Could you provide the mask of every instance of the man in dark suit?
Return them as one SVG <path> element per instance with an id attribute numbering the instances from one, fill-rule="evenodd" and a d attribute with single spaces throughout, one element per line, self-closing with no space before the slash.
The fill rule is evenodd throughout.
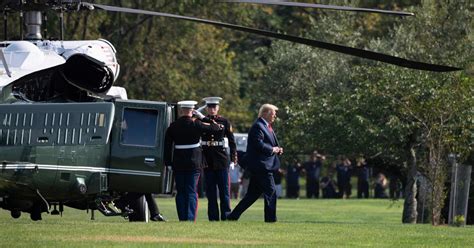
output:
<path id="1" fill-rule="evenodd" d="M 259 117 L 252 126 L 249 132 L 248 137 L 247 152 L 240 164 L 247 169 L 251 175 L 247 193 L 231 213 L 227 217 L 228 220 L 238 220 L 242 213 L 254 203 L 263 193 L 265 202 L 264 207 L 265 222 L 276 222 L 276 203 L 277 199 L 273 172 L 280 167 L 280 159 L 277 157 L 283 153 L 283 148 L 279 146 L 278 141 L 272 127 L 272 123 L 275 122 L 277 107 L 270 104 L 263 104 L 259 111 Z"/>

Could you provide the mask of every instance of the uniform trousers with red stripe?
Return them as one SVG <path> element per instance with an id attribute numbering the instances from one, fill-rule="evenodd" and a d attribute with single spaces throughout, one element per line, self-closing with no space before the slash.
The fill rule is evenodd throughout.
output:
<path id="1" fill-rule="evenodd" d="M 229 173 L 228 168 L 223 169 L 206 169 L 204 170 L 206 186 L 206 195 L 208 199 L 208 217 L 209 221 L 213 221 L 226 220 L 226 216 L 231 212 L 230 205 L 230 196 Z M 219 194 L 220 206 L 220 210 L 219 212 L 218 196 Z"/>

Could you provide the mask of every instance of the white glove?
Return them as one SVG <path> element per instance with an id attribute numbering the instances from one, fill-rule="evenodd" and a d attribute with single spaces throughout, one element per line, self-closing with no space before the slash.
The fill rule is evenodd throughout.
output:
<path id="1" fill-rule="evenodd" d="M 234 170 L 235 167 L 235 163 L 233 162 L 231 162 L 230 165 L 231 170 Z"/>
<path id="2" fill-rule="evenodd" d="M 205 116 L 200 112 L 196 110 L 193 110 L 193 115 L 194 115 L 199 119 L 203 119 Z"/>

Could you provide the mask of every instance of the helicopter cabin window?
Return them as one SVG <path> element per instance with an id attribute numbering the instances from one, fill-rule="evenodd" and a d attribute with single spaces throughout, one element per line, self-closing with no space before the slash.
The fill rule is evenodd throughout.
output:
<path id="1" fill-rule="evenodd" d="M 157 130 L 157 124 L 158 110 L 148 109 L 124 108 L 123 117 L 121 124 L 121 144 L 128 145 L 155 147 L 156 142 Z"/>

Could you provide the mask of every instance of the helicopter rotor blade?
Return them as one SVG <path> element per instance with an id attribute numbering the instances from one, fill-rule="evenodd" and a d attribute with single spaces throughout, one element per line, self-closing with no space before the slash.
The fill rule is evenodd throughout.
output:
<path id="1" fill-rule="evenodd" d="M 373 13 L 386 14 L 406 16 L 414 16 L 414 13 L 408 12 L 398 11 L 394 11 L 378 9 L 362 8 L 342 6 L 330 5 L 319 4 L 305 3 L 295 2 L 263 0 L 224 0 L 219 2 L 230 3 L 245 3 L 254 4 L 275 5 L 282 6 L 299 7 L 308 8 L 323 9 L 334 10 L 349 11 L 362 12 Z"/>
<path id="2" fill-rule="evenodd" d="M 457 71 L 463 69 L 454 67 L 427 63 L 414 61 L 376 52 L 329 43 L 305 38 L 282 34 L 265 30 L 257 29 L 238 25 L 203 19 L 166 13 L 158 12 L 136 9 L 112 6 L 90 3 L 82 3 L 94 6 L 95 8 L 112 12 L 118 12 L 159 16 L 190 21 L 194 22 L 207 24 L 255 34 L 274 38 L 324 49 L 368 59 L 382 62 L 408 68 L 421 70 L 441 72 Z"/>

